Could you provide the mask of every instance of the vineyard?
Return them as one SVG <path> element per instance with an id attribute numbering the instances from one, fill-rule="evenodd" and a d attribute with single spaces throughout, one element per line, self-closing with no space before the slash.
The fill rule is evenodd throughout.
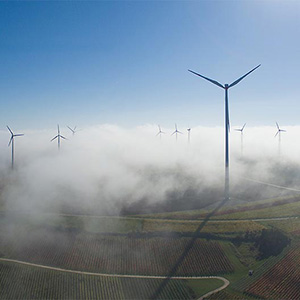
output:
<path id="1" fill-rule="evenodd" d="M 61 272 L 20 265 L 0 262 L 0 299 L 96 299 L 150 299 L 162 283 L 163 279 L 146 279 L 124 278 L 96 276 Z M 185 282 L 184 280 L 170 280 L 159 295 L 159 299 L 195 299 L 195 295 Z"/>
<path id="2" fill-rule="evenodd" d="M 222 233 L 238 233 L 254 231 L 259 231 L 265 228 L 264 226 L 256 222 L 252 221 L 247 221 L 242 220 L 242 221 L 219 222 L 211 221 L 207 222 L 203 228 L 201 232 L 204 233 L 211 233 L 215 234 Z M 145 220 L 143 226 L 143 231 L 150 232 L 168 231 L 185 232 L 195 232 L 201 223 L 202 222 L 194 222 L 175 221 L 153 220 Z"/>
<path id="3" fill-rule="evenodd" d="M 264 298 L 273 299 L 300 299 L 300 272 L 299 268 L 300 262 L 300 249 L 293 249 L 281 260 L 273 267 L 249 287 L 245 292 L 251 295 Z"/>
<path id="4" fill-rule="evenodd" d="M 191 238 L 136 238 L 124 236 L 110 236 L 91 234 L 79 234 L 69 233 L 61 231 L 53 232 L 48 231 L 47 234 L 32 232 L 22 236 L 22 239 L 9 239 L 1 238 L 2 241 L 0 251 L 3 257 L 34 263 L 68 269 L 102 273 L 117 274 L 160 275 L 165 275 L 169 273 L 185 251 L 190 245 Z M 215 241 L 207 241 L 200 239 L 196 239 L 193 245 L 182 259 L 175 275 L 188 276 L 214 275 L 234 272 L 233 266 L 225 254 L 220 244 Z"/>

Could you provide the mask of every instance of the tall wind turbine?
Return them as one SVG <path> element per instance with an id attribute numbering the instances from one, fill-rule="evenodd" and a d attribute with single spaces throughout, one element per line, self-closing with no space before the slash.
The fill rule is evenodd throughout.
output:
<path id="1" fill-rule="evenodd" d="M 177 126 L 177 124 L 175 124 L 175 131 L 170 135 L 172 135 L 176 134 L 176 140 L 177 142 L 177 137 L 178 133 L 182 134 L 182 132 L 178 131 Z"/>
<path id="2" fill-rule="evenodd" d="M 64 136 L 60 135 L 60 132 L 59 125 L 57 125 L 58 129 L 58 133 L 56 137 L 55 135 L 55 137 L 51 139 L 51 141 L 55 140 L 57 137 L 58 143 L 58 151 L 60 148 L 60 138 L 65 139 L 66 139 Z"/>
<path id="3" fill-rule="evenodd" d="M 187 128 L 188 134 L 188 142 L 190 145 L 190 138 L 191 128 L 189 128 L 191 127 Z"/>
<path id="4" fill-rule="evenodd" d="M 280 129 L 280 128 L 277 122 L 276 121 L 277 131 L 274 137 L 276 137 L 278 134 L 278 155 L 282 154 L 281 153 L 281 132 L 286 132 L 286 130 L 284 130 Z"/>
<path id="5" fill-rule="evenodd" d="M 10 128 L 9 127 L 8 125 L 7 127 L 8 129 L 11 134 L 11 136 L 8 146 L 12 145 L 11 146 L 12 150 L 12 162 L 11 166 L 13 170 L 14 167 L 14 138 L 18 136 L 22 136 L 25 134 L 14 134 Z"/>
<path id="6" fill-rule="evenodd" d="M 157 134 L 155 135 L 158 136 L 159 134 L 160 138 L 161 140 L 161 134 L 165 134 L 166 133 L 162 131 L 160 125 L 158 125 L 159 130 Z"/>
<path id="7" fill-rule="evenodd" d="M 76 130 L 77 126 L 76 126 L 72 129 L 71 127 L 67 126 L 72 133 L 74 135 L 77 131 Z"/>
<path id="8" fill-rule="evenodd" d="M 229 125 L 229 117 L 228 96 L 228 89 L 234 86 L 260 66 L 261 65 L 258 65 L 247 73 L 235 81 L 230 84 L 226 84 L 224 85 L 220 83 L 219 82 L 204 76 L 191 70 L 187 70 L 190 72 L 207 80 L 221 88 L 225 90 L 225 200 L 229 200 Z"/>
<path id="9" fill-rule="evenodd" d="M 242 126 L 243 127 L 239 129 L 235 129 L 236 131 L 240 131 L 241 133 L 241 156 L 243 156 L 243 131 L 246 125 L 246 123 Z"/>

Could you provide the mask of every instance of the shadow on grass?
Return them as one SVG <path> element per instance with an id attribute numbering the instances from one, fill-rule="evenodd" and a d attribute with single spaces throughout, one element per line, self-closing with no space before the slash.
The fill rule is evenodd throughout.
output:
<path id="1" fill-rule="evenodd" d="M 163 281 L 151 297 L 152 300 L 159 299 L 159 296 L 164 289 L 172 278 L 176 275 L 178 269 L 181 265 L 187 255 L 192 248 L 198 237 L 198 235 L 204 227 L 210 218 L 225 204 L 227 200 L 225 198 L 213 211 L 208 214 L 193 234 L 195 236 L 193 236 L 181 255 L 167 275 L 167 278 L 163 280 Z"/>

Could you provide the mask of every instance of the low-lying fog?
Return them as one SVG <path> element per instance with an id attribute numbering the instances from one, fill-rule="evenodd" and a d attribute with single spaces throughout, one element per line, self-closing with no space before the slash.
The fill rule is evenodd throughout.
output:
<path id="1" fill-rule="evenodd" d="M 171 136 L 174 128 L 161 128 L 166 133 L 156 137 L 159 128 L 155 125 L 148 125 L 127 129 L 112 125 L 104 125 L 84 128 L 73 135 L 66 126 L 61 126 L 61 133 L 68 140 L 61 140 L 61 148 L 58 152 L 57 141 L 49 142 L 57 134 L 56 130 L 28 131 L 12 127 L 14 133 L 25 133 L 24 137 L 15 137 L 15 168 L 11 172 L 11 148 L 7 147 L 10 137 L 9 131 L 1 130 L 0 135 L 1 204 L 8 210 L 39 212 L 54 212 L 100 214 L 120 214 L 146 212 L 179 210 L 199 208 L 222 199 L 224 184 L 224 129 L 220 127 L 211 128 L 201 127 L 192 127 L 189 145 L 188 140 L 187 128 L 179 125 L 177 129 L 184 133 L 178 135 L 177 143 L 175 135 Z M 230 135 L 230 165 L 231 197 L 232 201 L 246 201 L 281 195 L 287 191 L 249 182 L 245 178 L 253 179 L 294 188 L 300 188 L 300 144 L 297 139 L 300 134 L 300 127 L 283 127 L 287 132 L 281 132 L 281 149 L 279 149 L 278 136 L 274 138 L 276 127 L 246 127 L 243 136 L 243 155 L 241 151 L 241 134 L 232 127 Z"/>

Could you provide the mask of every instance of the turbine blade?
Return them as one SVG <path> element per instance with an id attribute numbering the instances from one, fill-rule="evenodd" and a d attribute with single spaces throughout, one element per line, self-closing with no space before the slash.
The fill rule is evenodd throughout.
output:
<path id="1" fill-rule="evenodd" d="M 173 135 L 177 132 L 175 130 L 171 135 Z"/>
<path id="2" fill-rule="evenodd" d="M 24 134 L 14 134 L 13 136 L 15 137 L 16 136 L 24 136 Z"/>
<path id="3" fill-rule="evenodd" d="M 259 65 L 257 66 L 241 77 L 229 85 L 228 88 L 230 88 L 237 84 L 243 79 L 251 73 L 256 69 L 261 66 Z"/>
<path id="4" fill-rule="evenodd" d="M 202 75 L 191 70 L 187 70 L 190 72 L 205 79 L 218 86 L 224 89 L 224 86 L 220 83 L 212 79 L 206 77 Z"/>
<path id="5" fill-rule="evenodd" d="M 182 132 L 178 131 L 177 130 L 178 133 L 183 134 Z"/>
<path id="6" fill-rule="evenodd" d="M 76 130 L 74 130 L 68 126 L 67 126 L 73 134 L 75 131 Z"/>
<path id="7" fill-rule="evenodd" d="M 281 130 L 281 129 L 278 131 L 285 132 L 287 131 L 285 130 Z"/>
<path id="8" fill-rule="evenodd" d="M 276 121 L 276 124 L 279 131 L 280 129 L 278 123 Z"/>
<path id="9" fill-rule="evenodd" d="M 56 136 L 55 137 L 51 139 L 51 141 L 56 140 L 54 139 L 58 138 L 58 135 Z"/>
<path id="10" fill-rule="evenodd" d="M 157 136 L 162 133 L 160 132 L 159 132 L 155 135 Z"/>
<path id="11" fill-rule="evenodd" d="M 279 133 L 279 132 L 278 130 L 274 137 L 275 138 Z"/>
<path id="12" fill-rule="evenodd" d="M 12 135 L 8 144 L 8 148 L 9 147 L 13 139 L 13 137 Z"/>
<path id="13" fill-rule="evenodd" d="M 8 129 L 11 134 L 13 135 L 13 132 L 12 131 L 9 127 L 8 125 L 7 127 Z"/>
<path id="14" fill-rule="evenodd" d="M 246 123 L 245 123 L 242 128 L 242 132 L 243 131 L 246 125 Z"/>
<path id="15" fill-rule="evenodd" d="M 66 140 L 68 139 L 63 136 L 61 134 L 60 137 Z"/>

